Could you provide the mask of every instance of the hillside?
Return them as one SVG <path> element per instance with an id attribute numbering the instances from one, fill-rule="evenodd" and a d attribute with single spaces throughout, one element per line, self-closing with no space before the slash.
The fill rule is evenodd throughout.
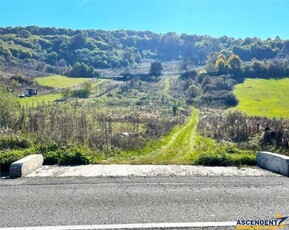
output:
<path id="1" fill-rule="evenodd" d="M 283 58 L 289 54 L 289 40 L 281 40 L 278 36 L 274 39 L 263 40 L 256 38 L 237 39 L 226 36 L 215 38 L 206 35 L 202 36 L 185 34 L 177 34 L 173 32 L 164 34 L 159 34 L 148 31 L 136 31 L 122 30 L 114 31 L 92 30 L 76 30 L 61 28 L 29 26 L 27 27 L 14 27 L 0 28 L 0 62 L 14 64 L 21 61 L 22 65 L 41 71 L 52 72 L 56 73 L 66 71 L 78 62 L 83 63 L 95 69 L 102 69 L 126 67 L 142 62 L 148 59 L 163 61 L 182 60 L 190 63 L 195 66 L 204 65 L 212 59 L 216 53 L 223 52 L 227 57 L 234 53 L 244 61 Z"/>
<path id="2" fill-rule="evenodd" d="M 246 112 L 243 101 L 248 102 L 247 107 L 259 109 L 246 98 L 246 88 L 238 92 L 246 78 L 277 78 L 289 76 L 289 42 L 278 38 L 262 40 L 256 38 L 236 39 L 227 37 L 215 38 L 208 36 L 202 36 L 171 33 L 157 34 L 151 32 L 125 31 L 79 30 L 31 27 L 0 28 L 0 63 L 1 98 L 0 117 L 1 133 L 0 146 L 0 163 L 5 168 L 14 160 L 31 153 L 42 153 L 46 164 L 124 163 L 179 164 L 230 165 L 255 164 L 255 152 L 260 149 L 277 151 L 288 155 L 288 142 L 289 136 L 282 131 L 284 127 L 288 127 L 289 121 L 271 120 L 267 118 L 254 118 L 237 111 L 229 112 L 225 109 L 237 106 Z M 286 91 L 286 83 L 276 86 L 266 84 L 265 91 L 273 93 L 279 90 Z M 37 88 L 39 95 L 23 98 L 23 93 L 24 88 Z M 276 94 L 276 98 L 286 104 L 284 95 Z M 261 84 L 258 80 L 254 85 L 254 93 Z M 275 128 L 274 134 L 263 132 Z M 259 90 L 264 95 L 264 89 Z M 268 112 L 264 116 L 271 116 Z"/>

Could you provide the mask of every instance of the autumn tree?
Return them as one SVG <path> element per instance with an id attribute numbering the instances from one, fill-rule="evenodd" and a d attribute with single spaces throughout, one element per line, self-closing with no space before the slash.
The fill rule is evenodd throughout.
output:
<path id="1" fill-rule="evenodd" d="M 215 65 L 215 69 L 219 72 L 220 72 L 224 73 L 222 72 L 226 71 L 227 68 L 226 67 L 227 59 L 225 55 L 223 54 L 219 54 L 221 55 L 218 55 Z"/>
<path id="2" fill-rule="evenodd" d="M 232 55 L 231 55 L 228 60 L 229 67 L 234 70 L 242 68 L 241 67 L 242 62 L 238 55 L 234 55 L 236 54 Z"/>

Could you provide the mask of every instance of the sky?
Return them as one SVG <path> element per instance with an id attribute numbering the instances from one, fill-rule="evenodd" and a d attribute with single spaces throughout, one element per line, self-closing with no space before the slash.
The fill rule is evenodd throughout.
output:
<path id="1" fill-rule="evenodd" d="M 0 27 L 15 26 L 26 26 L 33 25 L 76 29 L 131 30 L 148 30 L 159 33 L 175 32 L 179 34 L 184 33 L 202 35 L 209 35 L 214 37 L 229 36 L 237 38 L 254 37 L 258 37 L 263 39 L 279 37 L 283 39 L 289 39 L 289 0 L 0 0 Z"/>

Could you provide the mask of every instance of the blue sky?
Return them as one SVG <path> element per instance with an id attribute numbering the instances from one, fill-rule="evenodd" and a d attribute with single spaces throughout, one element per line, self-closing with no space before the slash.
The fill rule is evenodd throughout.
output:
<path id="1" fill-rule="evenodd" d="M 93 29 L 116 30 L 120 29 L 139 30 L 148 30 L 160 33 L 172 32 L 203 35 L 207 34 L 216 37 L 225 35 L 238 38 L 253 37 L 259 37 L 265 39 L 269 37 L 273 38 L 277 35 L 284 39 L 289 39 L 289 0 L 177 0 L 0 0 L 0 27 L 13 26 L 22 26 L 33 25 L 44 26 L 65 27 L 75 29 Z"/>

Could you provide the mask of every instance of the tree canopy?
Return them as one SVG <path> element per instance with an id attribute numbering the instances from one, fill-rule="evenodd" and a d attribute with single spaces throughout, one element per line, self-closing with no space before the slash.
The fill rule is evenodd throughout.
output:
<path id="1" fill-rule="evenodd" d="M 22 61 L 26 63 L 32 63 L 39 68 L 45 68 L 42 66 L 49 65 L 56 67 L 66 65 L 74 66 L 78 62 L 87 65 L 95 69 L 124 67 L 139 63 L 143 60 L 148 59 L 161 62 L 175 60 L 187 60 L 196 65 L 205 65 L 210 58 L 217 53 L 224 55 L 227 59 L 233 54 L 238 55 L 242 61 L 260 60 L 278 58 L 284 58 L 289 56 L 289 40 L 282 40 L 279 38 L 263 40 L 256 38 L 235 39 L 230 37 L 225 36 L 218 38 L 214 38 L 206 35 L 202 36 L 183 34 L 179 35 L 173 32 L 164 34 L 160 34 L 147 31 L 142 31 L 120 30 L 114 31 L 92 30 L 75 30 L 63 28 L 29 26 L 25 27 L 12 27 L 0 28 L 0 62 L 13 62 Z M 216 68 L 221 70 L 225 61 L 218 60 Z M 217 63 L 215 58 L 213 64 Z"/>

